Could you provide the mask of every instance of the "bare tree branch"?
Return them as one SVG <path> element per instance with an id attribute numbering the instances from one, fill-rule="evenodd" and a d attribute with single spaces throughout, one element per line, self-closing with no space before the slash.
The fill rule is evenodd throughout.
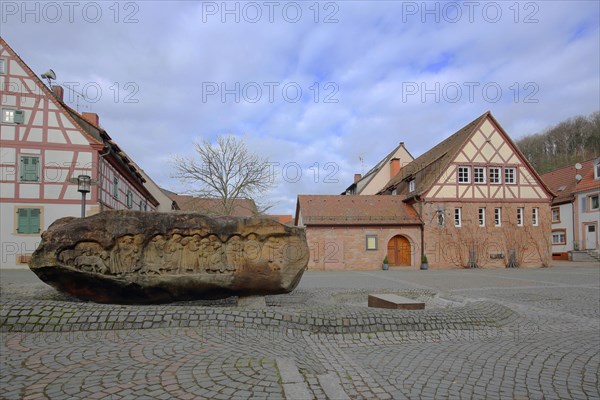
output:
<path id="1" fill-rule="evenodd" d="M 223 214 L 228 216 L 232 213 L 234 205 L 236 199 L 245 198 L 256 201 L 274 186 L 274 178 L 271 174 L 270 164 L 267 159 L 250 152 L 243 141 L 232 136 L 219 136 L 215 144 L 205 140 L 201 143 L 194 143 L 195 157 L 173 156 L 172 163 L 175 171 L 173 176 L 183 182 L 194 186 L 194 194 L 204 197 L 220 198 Z"/>

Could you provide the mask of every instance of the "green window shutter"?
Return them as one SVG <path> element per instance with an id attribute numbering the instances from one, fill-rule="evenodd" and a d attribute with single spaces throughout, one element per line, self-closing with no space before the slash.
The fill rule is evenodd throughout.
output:
<path id="1" fill-rule="evenodd" d="M 29 209 L 30 214 L 29 219 L 29 227 L 30 229 L 29 233 L 39 233 L 41 229 L 40 228 L 40 209 Z"/>
<path id="2" fill-rule="evenodd" d="M 40 233 L 41 229 L 41 225 L 40 220 L 41 213 L 40 209 L 26 208 L 18 209 L 17 213 L 18 215 L 18 220 L 17 233 L 22 234 L 29 234 Z"/>
<path id="3" fill-rule="evenodd" d="M 23 234 L 28 233 L 28 221 L 29 223 L 28 209 L 18 209 L 17 213 L 18 215 L 18 220 L 17 233 Z"/>
<path id="4" fill-rule="evenodd" d="M 21 156 L 21 181 L 31 181 L 35 182 L 39 181 L 39 173 L 38 175 L 39 167 L 39 157 Z"/>

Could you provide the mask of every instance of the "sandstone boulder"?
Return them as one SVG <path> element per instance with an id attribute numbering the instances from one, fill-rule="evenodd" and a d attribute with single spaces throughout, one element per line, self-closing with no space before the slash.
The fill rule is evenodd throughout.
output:
<path id="1" fill-rule="evenodd" d="M 304 230 L 286 226 L 266 218 L 212 218 L 196 213 L 155 213 L 131 211 L 109 211 L 85 218 L 63 218 L 56 221 L 42 235 L 42 239 L 29 264 L 30 268 L 40 279 L 61 291 L 81 299 L 104 303 L 138 304 L 161 303 L 186 300 L 223 298 L 234 295 L 252 295 L 288 293 L 297 286 L 308 263 L 309 253 Z"/>

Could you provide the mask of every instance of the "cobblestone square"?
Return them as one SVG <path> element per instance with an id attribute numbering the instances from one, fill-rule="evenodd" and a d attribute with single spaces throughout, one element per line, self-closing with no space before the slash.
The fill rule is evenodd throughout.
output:
<path id="1" fill-rule="evenodd" d="M 1 270 L 0 399 L 249 399 L 438 399 L 449 398 L 530 399 L 600 399 L 600 269 L 596 264 L 564 263 L 548 269 L 429 270 L 425 271 L 394 269 L 387 271 L 306 272 L 297 290 L 287 295 L 149 306 L 100 305 L 72 300 L 48 287 L 27 270 Z M 366 308 L 368 293 L 393 293 L 427 303 L 424 312 Z"/>

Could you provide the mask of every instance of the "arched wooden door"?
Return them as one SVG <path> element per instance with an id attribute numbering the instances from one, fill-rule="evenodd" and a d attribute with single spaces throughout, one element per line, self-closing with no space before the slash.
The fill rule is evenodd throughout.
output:
<path id="1" fill-rule="evenodd" d="M 397 235 L 391 239 L 388 243 L 388 259 L 389 265 L 394 266 L 411 266 L 411 248 L 410 243 L 407 238 L 403 236 Z"/>

